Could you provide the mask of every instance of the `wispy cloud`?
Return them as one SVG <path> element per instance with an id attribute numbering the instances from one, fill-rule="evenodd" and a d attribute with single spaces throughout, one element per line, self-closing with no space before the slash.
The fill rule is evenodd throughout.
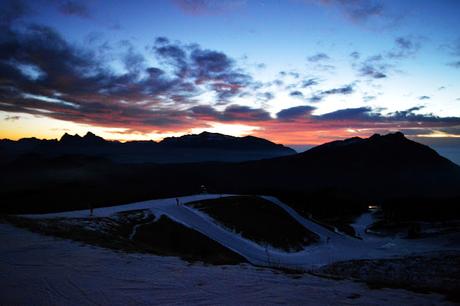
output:
<path id="1" fill-rule="evenodd" d="M 6 121 L 15 121 L 20 119 L 22 117 L 18 116 L 7 116 L 3 119 Z"/>
<path id="2" fill-rule="evenodd" d="M 304 0 L 305 3 L 321 5 L 325 7 L 339 10 L 346 19 L 357 25 L 367 25 L 365 26 L 373 25 L 373 27 L 380 30 L 382 29 L 394 27 L 399 24 L 405 13 L 400 11 L 396 12 L 390 10 L 385 1 L 379 0 Z"/>
<path id="3" fill-rule="evenodd" d="M 302 97 L 304 96 L 302 92 L 298 91 L 293 91 L 288 94 L 292 97 L 304 98 Z"/>
<path id="4" fill-rule="evenodd" d="M 317 92 L 312 96 L 309 99 L 310 102 L 318 102 L 323 100 L 326 96 L 333 95 L 348 95 L 353 93 L 354 91 L 354 86 L 353 84 L 349 84 L 341 87 L 335 88 L 330 89 Z"/>
<path id="5" fill-rule="evenodd" d="M 247 5 L 247 0 L 172 0 L 173 3 L 186 14 L 195 15 L 201 15 L 218 14 L 235 10 L 243 8 Z"/>
<path id="6" fill-rule="evenodd" d="M 58 9 L 62 14 L 67 15 L 74 15 L 79 17 L 88 18 L 91 16 L 90 11 L 84 4 L 79 1 L 65 0 L 63 1 L 58 1 Z"/>
<path id="7" fill-rule="evenodd" d="M 330 58 L 326 53 L 321 53 L 323 52 L 307 57 L 308 61 L 313 62 L 317 62 L 327 60 L 331 59 Z"/>
<path id="8" fill-rule="evenodd" d="M 395 59 L 400 59 L 404 58 L 413 57 L 417 54 L 421 47 L 421 39 L 411 36 L 402 36 L 395 39 L 395 48 L 387 53 L 387 57 Z"/>

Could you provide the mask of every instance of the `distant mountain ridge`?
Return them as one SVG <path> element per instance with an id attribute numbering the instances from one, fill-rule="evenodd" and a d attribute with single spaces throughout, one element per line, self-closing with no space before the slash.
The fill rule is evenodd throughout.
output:
<path id="1" fill-rule="evenodd" d="M 256 150 L 269 150 L 278 149 L 281 151 L 287 148 L 283 145 L 274 143 L 265 139 L 252 136 L 236 137 L 217 133 L 203 132 L 199 134 L 193 134 L 176 137 L 168 137 L 159 142 L 159 144 L 174 147 L 205 147 L 233 149 Z M 296 152 L 290 148 L 291 154 Z"/>
<path id="2" fill-rule="evenodd" d="M 33 153 L 48 157 L 56 157 L 62 155 L 83 155 L 107 158 L 115 162 L 132 163 L 174 163 L 215 161 L 234 162 L 264 159 L 288 155 L 297 153 L 292 149 L 263 139 L 251 136 L 237 137 L 215 133 L 205 132 L 198 134 L 186 135 L 178 137 L 169 137 L 159 142 L 151 141 L 131 141 L 123 143 L 116 141 L 108 141 L 88 131 L 84 136 L 65 134 L 58 140 L 41 140 L 34 138 L 25 138 L 17 141 L 5 140 L 0 140 L 0 148 L 2 154 L 11 157 Z"/>
<path id="3" fill-rule="evenodd" d="M 106 142 L 106 140 L 96 135 L 91 132 L 87 132 L 87 134 L 86 135 L 82 137 L 77 134 L 73 135 L 66 133 L 60 138 L 59 142 L 65 144 L 101 144 L 105 142 Z"/>
<path id="4" fill-rule="evenodd" d="M 301 154 L 305 159 L 316 155 L 327 156 L 331 154 L 336 154 L 335 161 L 348 162 L 352 159 L 358 159 L 362 162 L 372 163 L 389 164 L 394 166 L 407 167 L 411 165 L 438 165 L 458 166 L 447 159 L 441 156 L 434 150 L 430 147 L 411 140 L 407 138 L 400 132 L 385 135 L 375 134 L 368 138 L 355 137 L 347 139 L 330 142 L 313 148 Z"/>
<path id="5" fill-rule="evenodd" d="M 204 184 L 209 192 L 235 194 L 264 194 L 290 198 L 291 204 L 299 208 L 315 206 L 325 210 L 341 209 L 342 205 L 356 208 L 362 204 L 378 202 L 393 203 L 393 199 L 399 199 L 395 203 L 405 203 L 409 198 L 415 210 L 423 208 L 418 199 L 435 199 L 434 203 L 439 200 L 460 196 L 460 167 L 426 146 L 408 139 L 401 133 L 377 135 L 367 138 L 352 138 L 323 144 L 302 153 L 260 159 L 262 150 L 253 150 L 262 144 L 242 150 L 213 148 L 218 142 L 231 143 L 236 139 L 226 136 L 206 133 L 200 136 L 187 136 L 167 139 L 163 144 L 149 141 L 124 143 L 103 141 L 90 134 L 83 137 L 65 136 L 61 141 L 29 139 L 18 141 L 0 141 L 0 187 L 0 195 L 3 193 L 4 211 L 17 211 L 27 208 L 41 210 L 33 205 L 38 197 L 43 202 L 49 201 L 48 209 L 87 208 L 88 197 L 100 205 L 112 205 L 199 192 Z M 10 162 L 5 162 L 5 146 L 17 153 L 31 152 L 34 154 L 19 154 Z M 109 160 L 127 158 L 130 163 L 115 163 Z M 236 161 L 235 157 L 240 158 L 259 157 L 259 159 Z M 236 141 L 252 142 L 253 138 L 242 138 Z M 201 145 L 203 140 L 212 148 L 206 148 Z M 456 210 L 456 201 L 451 201 L 452 209 Z M 154 160 L 155 162 L 139 164 L 146 160 Z M 233 158 L 232 162 L 223 161 L 222 157 L 229 159 Z M 220 162 L 210 162 L 218 156 Z M 94 145 L 80 145 L 83 141 Z M 27 192 L 17 192 L 20 187 Z M 63 151 L 74 154 L 62 155 Z M 177 161 L 160 163 L 161 158 L 165 161 Z M 114 155 L 107 157 L 107 151 Z"/>
<path id="6" fill-rule="evenodd" d="M 245 173 L 258 173 L 262 185 L 269 189 L 283 183 L 297 190 L 312 190 L 324 188 L 337 188 L 343 190 L 353 190 L 360 193 L 373 194 L 418 194 L 460 193 L 460 166 L 443 157 L 429 147 L 406 138 L 401 132 L 384 135 L 376 134 L 368 138 L 361 138 L 357 137 L 331 142 L 317 146 L 299 154 L 266 160 L 247 162 L 242 164 Z M 256 179 L 247 174 L 243 176 L 247 181 Z M 278 177 L 284 178 L 281 183 Z"/>

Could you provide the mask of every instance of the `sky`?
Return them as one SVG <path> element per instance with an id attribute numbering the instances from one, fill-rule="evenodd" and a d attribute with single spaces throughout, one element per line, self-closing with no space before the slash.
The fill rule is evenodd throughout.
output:
<path id="1" fill-rule="evenodd" d="M 18 1 L 0 0 L 0 138 L 20 139 L 24 137 L 59 138 L 64 132 L 85 134 L 88 130 L 107 139 L 127 140 L 142 139 L 160 140 L 165 137 L 208 131 L 240 136 L 249 134 L 298 147 L 318 144 L 337 139 L 400 131 L 414 139 L 448 149 L 460 146 L 460 0 L 379 1 L 375 0 L 160 0 L 156 1 L 50 0 Z"/>

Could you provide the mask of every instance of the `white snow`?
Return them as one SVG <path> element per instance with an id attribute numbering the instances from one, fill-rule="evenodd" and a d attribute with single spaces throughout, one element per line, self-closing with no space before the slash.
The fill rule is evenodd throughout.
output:
<path id="1" fill-rule="evenodd" d="M 355 220 L 353 224 L 351 224 L 355 231 L 357 236 L 362 238 L 365 239 L 370 239 L 376 237 L 372 235 L 368 235 L 366 231 L 368 227 L 370 227 L 374 222 L 374 216 L 377 211 L 376 209 L 371 209 L 371 210 L 365 213 L 364 213 Z"/>
<path id="2" fill-rule="evenodd" d="M 174 257 L 166 257 L 118 252 L 70 241 L 37 234 L 5 224 L 0 225 L 0 305 L 7 305 L 145 305 L 185 304 L 204 305 L 259 305 L 282 304 L 305 305 L 449 305 L 442 296 L 434 294 L 419 294 L 403 290 L 390 289 L 370 290 L 363 284 L 347 281 L 338 281 L 316 277 L 308 274 L 296 278 L 269 270 L 248 265 L 232 266 L 216 266 L 190 265 Z"/>
<path id="3" fill-rule="evenodd" d="M 178 198 L 182 205 L 176 205 L 176 198 L 172 198 L 147 201 L 124 205 L 94 209 L 93 215 L 97 217 L 108 217 L 118 212 L 122 212 L 143 209 L 148 209 L 157 217 L 164 214 L 179 223 L 196 230 L 246 258 L 249 262 L 255 265 L 281 267 L 303 270 L 309 270 L 316 267 L 343 260 L 358 259 L 383 258 L 435 250 L 443 248 L 442 241 L 416 240 L 405 240 L 397 238 L 377 238 L 367 235 L 364 230 L 372 221 L 372 216 L 366 215 L 357 220 L 354 225 L 363 239 L 361 240 L 331 231 L 316 223 L 304 218 L 287 205 L 275 198 L 265 196 L 263 197 L 283 209 L 303 226 L 309 230 L 319 235 L 321 239 L 319 243 L 306 247 L 302 252 L 290 253 L 260 245 L 237 234 L 219 225 L 212 218 L 196 209 L 191 208 L 183 204 L 194 201 L 229 196 L 217 194 L 200 194 Z M 76 211 L 37 215 L 23 215 L 30 218 L 89 218 L 89 210 Z M 454 248 L 450 245 L 448 249 L 460 249 L 460 245 Z"/>

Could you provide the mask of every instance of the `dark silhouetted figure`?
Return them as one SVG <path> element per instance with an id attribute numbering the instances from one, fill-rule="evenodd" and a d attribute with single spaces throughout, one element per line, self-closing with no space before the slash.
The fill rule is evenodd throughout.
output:
<path id="1" fill-rule="evenodd" d="M 265 246 L 265 250 L 267 258 L 267 263 L 270 267 L 270 254 L 268 248 L 268 246 Z"/>
<path id="2" fill-rule="evenodd" d="M 89 205 L 90 217 L 94 216 L 93 215 L 93 208 L 92 204 Z"/>
<path id="3" fill-rule="evenodd" d="M 412 223 L 408 229 L 408 233 L 407 237 L 411 239 L 413 239 L 420 238 L 421 232 L 421 227 L 419 223 Z"/>
<path id="4" fill-rule="evenodd" d="M 176 198 L 176 205 L 179 206 L 180 206 L 180 203 L 178 198 Z"/>

